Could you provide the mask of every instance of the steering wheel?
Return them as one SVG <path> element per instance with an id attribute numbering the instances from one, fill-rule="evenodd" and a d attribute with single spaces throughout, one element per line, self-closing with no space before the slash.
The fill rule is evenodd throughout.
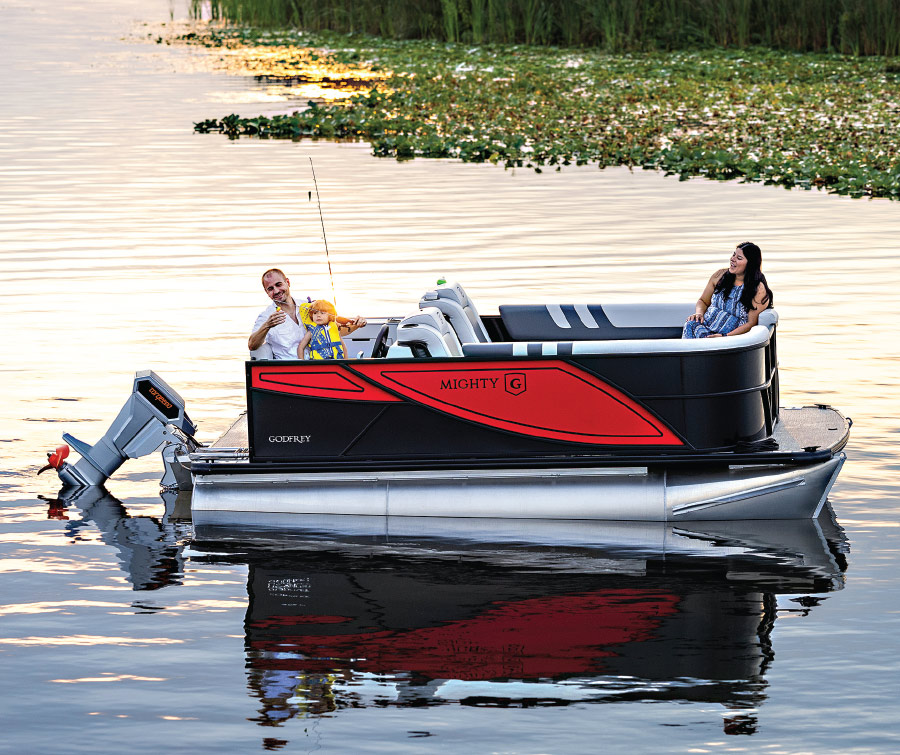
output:
<path id="1" fill-rule="evenodd" d="M 390 324 L 388 323 L 383 324 L 376 337 L 371 355 L 371 358 L 382 358 L 387 355 L 388 347 L 388 340 L 390 329 Z"/>

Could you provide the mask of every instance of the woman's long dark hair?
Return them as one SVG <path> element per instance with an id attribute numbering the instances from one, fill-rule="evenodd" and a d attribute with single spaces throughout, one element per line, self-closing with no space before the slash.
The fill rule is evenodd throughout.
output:
<path id="1" fill-rule="evenodd" d="M 763 301 L 765 308 L 771 308 L 773 304 L 773 294 L 761 269 L 761 250 L 757 245 L 751 242 L 742 242 L 736 246 L 741 250 L 747 261 L 744 276 L 744 283 L 740 301 L 747 313 L 753 310 L 753 302 L 760 283 L 764 286 L 765 294 Z M 714 288 L 716 292 L 722 292 L 726 300 L 735 284 L 736 275 L 730 272 L 726 271 Z"/>

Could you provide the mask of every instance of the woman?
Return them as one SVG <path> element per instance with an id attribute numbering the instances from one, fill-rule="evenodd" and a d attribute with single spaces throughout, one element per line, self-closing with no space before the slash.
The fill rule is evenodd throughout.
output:
<path id="1" fill-rule="evenodd" d="M 760 312 L 772 306 L 773 295 L 761 270 L 761 251 L 758 246 L 750 242 L 743 242 L 737 246 L 731 258 L 729 268 L 719 270 L 712 275 L 696 304 L 695 313 L 689 317 L 684 326 L 682 338 L 720 337 L 737 335 L 747 332 L 757 324 Z"/>

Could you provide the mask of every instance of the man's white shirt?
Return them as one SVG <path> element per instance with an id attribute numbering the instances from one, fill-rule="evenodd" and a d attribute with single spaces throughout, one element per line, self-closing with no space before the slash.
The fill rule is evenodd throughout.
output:
<path id="1" fill-rule="evenodd" d="M 268 331 L 264 340 L 272 347 L 274 359 L 297 359 L 297 348 L 306 331 L 306 327 L 300 322 L 299 305 L 296 305 L 298 310 L 296 314 L 299 323 L 295 323 L 286 313 L 284 322 Z M 272 303 L 260 313 L 257 318 L 251 333 L 255 332 L 261 328 L 266 319 L 276 311 L 276 304 Z"/>

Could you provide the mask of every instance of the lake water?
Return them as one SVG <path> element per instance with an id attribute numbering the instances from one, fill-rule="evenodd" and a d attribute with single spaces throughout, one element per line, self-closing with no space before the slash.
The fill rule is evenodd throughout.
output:
<path id="1" fill-rule="evenodd" d="M 297 105 L 252 80 L 211 71 L 205 52 L 154 43 L 162 23 L 185 16 L 182 4 L 157 0 L 7 0 L 0 9 L 0 320 L 6 344 L 0 382 L 0 687 L 4 702 L 0 750 L 14 752 L 194 751 L 559 753 L 580 752 L 896 752 L 900 747 L 900 552 L 898 454 L 900 278 L 900 203 L 858 200 L 761 186 L 677 180 L 649 172 L 582 168 L 546 173 L 424 160 L 402 163 L 372 158 L 365 144 L 263 142 L 193 134 L 192 122 L 215 116 L 288 110 Z M 160 497 L 158 455 L 127 463 L 108 485 L 110 494 L 59 502 L 56 477 L 34 475 L 64 431 L 95 442 L 127 398 L 135 370 L 153 368 L 182 394 L 204 440 L 215 439 L 241 410 L 246 336 L 264 300 L 257 276 L 273 264 L 288 271 L 296 293 L 329 295 L 330 286 L 308 158 L 314 159 L 340 310 L 368 315 L 405 313 L 440 274 L 460 280 L 485 314 L 503 302 L 692 300 L 740 240 L 759 243 L 778 309 L 783 404 L 831 403 L 854 419 L 848 462 L 830 496 L 832 515 L 822 521 L 677 533 L 658 527 L 497 527 L 437 541 L 397 525 L 386 537 L 325 536 L 286 549 L 211 546 L 195 538 L 181 502 Z"/>

